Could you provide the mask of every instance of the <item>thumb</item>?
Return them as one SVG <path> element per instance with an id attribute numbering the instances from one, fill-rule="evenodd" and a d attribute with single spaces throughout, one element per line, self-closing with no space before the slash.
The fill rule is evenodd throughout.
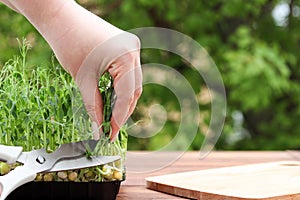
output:
<path id="1" fill-rule="evenodd" d="M 98 88 L 98 84 L 97 80 L 93 81 L 89 79 L 84 79 L 82 80 L 81 81 L 77 83 L 80 91 L 85 108 L 92 122 L 92 130 L 94 139 L 97 140 L 99 139 L 101 132 L 100 126 L 102 122 L 102 116 L 103 104 L 100 92 Z"/>

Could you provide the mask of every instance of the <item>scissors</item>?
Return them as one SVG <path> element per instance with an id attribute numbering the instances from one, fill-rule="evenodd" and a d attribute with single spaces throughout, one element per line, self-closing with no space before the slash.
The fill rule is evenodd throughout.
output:
<path id="1" fill-rule="evenodd" d="M 70 143 L 60 145 L 55 151 L 51 153 L 47 153 L 45 149 L 40 149 L 24 152 L 22 146 L 12 146 L 0 145 L 0 159 L 10 164 L 18 162 L 24 165 L 22 165 L 17 167 L 4 176 L 0 176 L 0 200 L 4 200 L 10 193 L 18 187 L 28 182 L 33 181 L 38 173 L 43 172 L 51 172 L 69 170 L 97 166 L 109 163 L 120 159 L 120 156 L 91 156 L 89 159 L 86 155 L 87 148 L 94 149 L 97 143 L 97 140 L 87 140 L 83 141 Z"/>

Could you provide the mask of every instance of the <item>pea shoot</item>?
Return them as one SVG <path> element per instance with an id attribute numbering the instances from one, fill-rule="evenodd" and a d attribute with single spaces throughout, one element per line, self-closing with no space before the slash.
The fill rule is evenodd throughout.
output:
<path id="1" fill-rule="evenodd" d="M 0 68 L 0 143 L 5 145 L 22 146 L 24 151 L 29 151 L 34 149 L 45 148 L 49 152 L 53 151 L 60 145 L 66 143 L 80 141 L 87 139 L 92 139 L 92 132 L 90 127 L 91 121 L 86 118 L 76 114 L 79 110 L 74 110 L 78 105 L 82 106 L 82 102 L 73 97 L 80 92 L 70 75 L 64 71 L 62 67 L 56 62 L 54 58 L 49 62 L 51 66 L 29 66 L 27 62 L 27 54 L 31 47 L 25 39 L 20 42 L 20 54 L 9 60 Z M 105 166 L 100 166 L 77 170 L 45 174 L 38 174 L 35 181 L 74 181 L 78 182 L 95 181 L 99 182 L 121 180 L 125 177 L 125 169 L 123 165 L 125 159 L 127 147 L 127 137 L 126 126 L 122 127 L 118 138 L 115 142 L 111 142 L 109 138 L 110 130 L 110 120 L 114 101 L 113 80 L 109 73 L 105 73 L 99 80 L 99 89 L 102 95 L 104 104 L 104 114 L 103 123 L 101 127 L 104 132 L 101 136 L 95 149 L 92 150 L 87 147 L 85 156 L 90 157 L 94 155 L 120 155 L 122 159 Z M 0 162 L 0 175 L 4 175 L 20 164 L 17 163 L 8 166 L 6 163 Z"/>

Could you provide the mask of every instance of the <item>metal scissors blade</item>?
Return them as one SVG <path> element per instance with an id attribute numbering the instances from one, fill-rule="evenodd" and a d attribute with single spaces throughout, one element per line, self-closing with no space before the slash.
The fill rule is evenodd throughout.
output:
<path id="1" fill-rule="evenodd" d="M 78 169 L 90 167 L 93 167 L 110 163 L 118 160 L 122 158 L 119 156 L 92 156 L 90 159 L 86 157 L 84 157 L 73 159 L 64 159 L 58 162 L 49 170 L 45 171 L 46 172 L 54 172 L 61 171 Z"/>
<path id="2" fill-rule="evenodd" d="M 92 165 L 100 165 L 98 159 L 92 159 L 93 161 L 89 163 L 87 161 L 84 165 L 83 163 L 88 160 L 85 156 L 87 145 L 92 146 L 97 142 L 94 140 L 89 141 L 72 142 L 74 143 L 63 144 L 59 147 L 52 153 L 47 153 L 45 149 L 41 149 L 35 150 L 28 152 L 22 152 L 22 147 L 16 147 L 10 146 L 0 145 L 0 158 L 7 161 L 12 163 L 16 161 L 23 163 L 22 166 L 17 167 L 8 174 L 0 177 L 0 200 L 4 200 L 13 190 L 22 185 L 28 182 L 33 181 L 38 173 L 46 171 L 57 170 L 64 170 L 84 167 L 88 167 Z M 111 160 L 113 161 L 119 159 L 119 157 L 108 159 L 105 157 L 103 157 L 107 162 Z M 55 167 L 56 163 L 58 165 Z M 71 160 L 74 159 L 74 162 Z"/>

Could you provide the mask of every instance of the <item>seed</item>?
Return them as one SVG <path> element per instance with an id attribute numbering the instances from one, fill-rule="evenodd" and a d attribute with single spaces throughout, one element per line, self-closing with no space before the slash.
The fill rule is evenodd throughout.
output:
<path id="1" fill-rule="evenodd" d="M 111 180 L 113 177 L 113 173 L 111 169 L 112 168 L 108 166 L 104 166 L 102 169 L 104 173 L 103 176 L 105 179 Z"/>
<path id="2" fill-rule="evenodd" d="M 41 174 L 37 174 L 36 178 L 34 179 L 37 181 L 42 181 L 43 177 L 43 175 Z"/>
<path id="3" fill-rule="evenodd" d="M 0 164 L 0 174 L 3 175 L 8 174 L 10 172 L 11 168 L 9 164 L 2 162 Z"/>
<path id="4" fill-rule="evenodd" d="M 46 175 L 45 173 L 43 179 L 45 182 L 49 181 L 47 182 L 52 181 L 53 181 L 54 178 L 52 174 L 48 173 Z"/>
<path id="5" fill-rule="evenodd" d="M 57 176 L 61 179 L 66 179 L 68 176 L 67 172 L 63 171 L 61 171 L 57 173 Z"/>
<path id="6" fill-rule="evenodd" d="M 68 179 L 71 181 L 75 181 L 77 178 L 78 174 L 75 172 L 70 172 L 68 175 Z"/>
<path id="7" fill-rule="evenodd" d="M 95 177 L 95 173 L 92 171 L 88 171 L 88 172 L 84 174 L 85 178 L 89 180 L 96 178 Z"/>
<path id="8" fill-rule="evenodd" d="M 113 178 L 118 180 L 122 180 L 123 177 L 122 172 L 115 170 L 113 173 Z"/>

